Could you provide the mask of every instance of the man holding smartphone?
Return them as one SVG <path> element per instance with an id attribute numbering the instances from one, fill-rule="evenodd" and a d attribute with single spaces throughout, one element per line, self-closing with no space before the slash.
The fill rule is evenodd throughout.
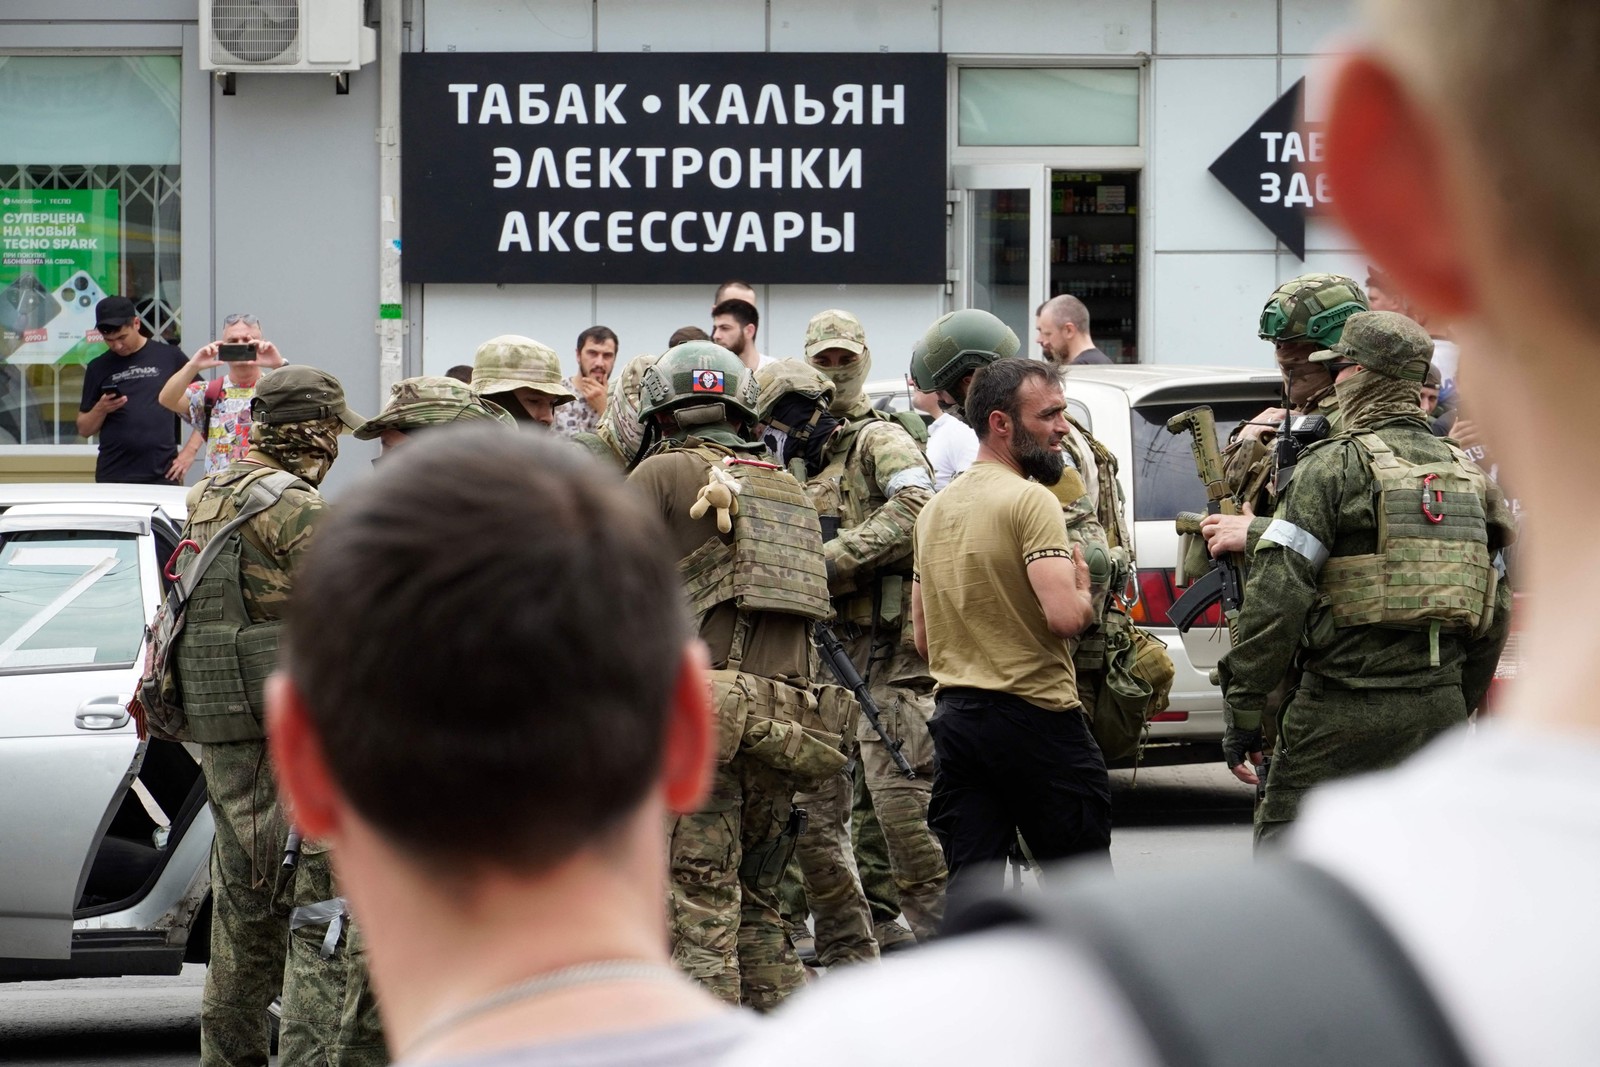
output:
<path id="1" fill-rule="evenodd" d="M 181 482 L 183 468 L 178 464 L 177 423 L 157 400 L 161 387 L 186 361 L 179 348 L 147 336 L 132 301 L 123 295 L 104 298 L 96 305 L 96 328 L 108 349 L 86 366 L 76 430 L 83 437 L 99 436 L 95 481 L 149 484 Z"/>
<path id="2" fill-rule="evenodd" d="M 203 446 L 205 451 L 204 474 L 210 475 L 227 468 L 234 461 L 243 458 L 249 449 L 250 408 L 262 371 L 284 366 L 285 361 L 273 343 L 264 339 L 258 317 L 236 312 L 225 317 L 222 338 L 201 348 L 163 384 L 158 399 L 161 405 L 182 417 L 194 430 L 175 460 L 177 479 L 181 481 Z M 195 380 L 202 371 L 221 366 L 227 369 L 223 376 L 208 380 Z"/>

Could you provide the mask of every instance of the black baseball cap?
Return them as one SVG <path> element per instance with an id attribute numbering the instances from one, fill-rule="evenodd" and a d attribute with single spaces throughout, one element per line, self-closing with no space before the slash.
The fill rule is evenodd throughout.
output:
<path id="1" fill-rule="evenodd" d="M 122 296 L 111 296 L 100 300 L 96 306 L 96 329 L 104 332 L 107 327 L 115 329 L 137 319 L 137 311 L 134 304 L 129 298 Z"/>

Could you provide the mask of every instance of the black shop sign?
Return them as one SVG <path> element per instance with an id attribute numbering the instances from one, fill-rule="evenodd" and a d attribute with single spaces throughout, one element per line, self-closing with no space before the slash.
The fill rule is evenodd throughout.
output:
<path id="1" fill-rule="evenodd" d="M 712 283 L 739 276 L 760 283 L 927 283 L 945 280 L 946 63 L 936 54 L 419 53 L 402 58 L 402 273 L 408 282 L 489 283 Z"/>
<path id="2" fill-rule="evenodd" d="M 1209 171 L 1298 257 L 1305 259 L 1305 219 L 1329 203 L 1323 160 L 1323 124 L 1305 121 L 1303 77 L 1276 101 L 1212 163 Z"/>

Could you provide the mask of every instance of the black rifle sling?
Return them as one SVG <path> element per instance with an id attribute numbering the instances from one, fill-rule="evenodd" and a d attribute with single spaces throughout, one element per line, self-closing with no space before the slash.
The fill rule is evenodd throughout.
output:
<path id="1" fill-rule="evenodd" d="M 1274 860 L 1200 874 L 1159 874 L 1118 881 L 1106 874 L 1070 877 L 1042 893 L 1010 893 L 977 900 L 947 918 L 947 935 L 1018 924 L 1045 928 L 1052 936 L 1073 943 L 1106 968 L 1139 1015 L 1162 1062 L 1173 1067 L 1349 1067 L 1466 1067 L 1470 1060 L 1414 964 L 1381 920 L 1340 881 L 1318 868 L 1298 861 Z M 1264 952 L 1247 952 L 1257 931 L 1266 944 Z"/>

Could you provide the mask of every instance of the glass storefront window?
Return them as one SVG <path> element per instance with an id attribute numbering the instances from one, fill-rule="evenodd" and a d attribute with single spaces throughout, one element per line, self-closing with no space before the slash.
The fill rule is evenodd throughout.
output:
<path id="1" fill-rule="evenodd" d="M 1136 146 L 1139 142 L 1139 96 L 1140 72 L 1136 69 L 992 68 L 961 68 L 958 83 L 958 144 L 965 146 Z"/>
<path id="2" fill-rule="evenodd" d="M 181 322 L 179 112 L 181 65 L 178 56 L 0 56 L 0 445 L 82 444 L 74 429 L 85 364 L 105 350 L 94 330 L 94 304 L 104 295 L 127 295 L 135 302 L 147 327 L 161 338 L 178 342 Z"/>
<path id="3" fill-rule="evenodd" d="M 1028 189 L 976 189 L 972 194 L 974 233 L 972 307 L 990 311 L 1012 328 L 1019 338 L 1030 337 L 1029 276 L 1030 244 L 1032 224 Z"/>

